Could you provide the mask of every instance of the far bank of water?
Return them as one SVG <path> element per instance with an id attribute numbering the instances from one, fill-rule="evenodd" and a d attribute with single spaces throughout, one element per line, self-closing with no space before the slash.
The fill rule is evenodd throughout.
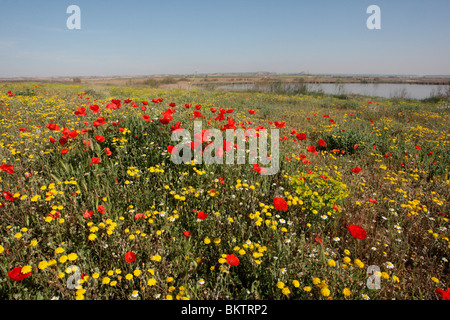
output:
<path id="1" fill-rule="evenodd" d="M 345 94 L 350 95 L 350 94 L 370 96 L 375 96 L 387 98 L 399 98 L 424 99 L 436 96 L 450 96 L 450 85 L 432 85 L 412 84 L 378 83 L 347 83 L 335 84 L 331 83 L 315 84 L 306 84 L 308 91 L 317 92 L 322 92 L 326 94 Z M 264 87 L 258 86 L 254 84 L 234 84 L 232 85 L 228 85 L 218 86 L 217 89 L 238 90 L 259 90 L 270 91 L 270 86 Z M 283 84 L 283 88 L 287 91 L 291 90 L 293 85 L 288 83 Z"/>

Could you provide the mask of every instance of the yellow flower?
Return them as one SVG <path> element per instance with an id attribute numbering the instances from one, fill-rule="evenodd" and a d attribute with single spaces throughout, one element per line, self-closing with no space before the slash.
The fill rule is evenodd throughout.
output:
<path id="1" fill-rule="evenodd" d="M 316 285 L 317 285 L 321 282 L 319 278 L 313 278 L 313 284 Z"/>
<path id="2" fill-rule="evenodd" d="M 208 244 L 212 241 L 208 238 L 205 238 L 204 241 L 205 244 Z"/>
<path id="3" fill-rule="evenodd" d="M 322 296 L 327 297 L 330 295 L 330 289 L 329 291 L 328 287 L 323 287 L 321 290 L 321 292 Z"/>
<path id="4" fill-rule="evenodd" d="M 357 259 L 355 259 L 354 262 L 358 267 L 362 269 L 363 267 L 364 269 L 364 264 L 361 260 Z"/>
<path id="5" fill-rule="evenodd" d="M 312 288 L 308 286 L 305 286 L 303 289 L 304 291 L 309 292 L 313 289 Z"/>
<path id="6" fill-rule="evenodd" d="M 77 259 L 78 257 L 76 253 L 70 253 L 68 256 L 69 261 L 73 261 Z"/>
<path id="7" fill-rule="evenodd" d="M 57 262 L 55 259 L 50 259 L 52 260 L 47 261 L 47 263 L 49 267 L 54 265 L 58 263 Z"/>
<path id="8" fill-rule="evenodd" d="M 346 297 L 351 295 L 351 293 L 350 289 L 346 288 L 344 288 L 343 293 L 345 297 L 346 295 Z"/>
<path id="9" fill-rule="evenodd" d="M 346 257 L 343 258 L 344 263 L 348 264 L 349 262 L 350 264 L 351 260 L 350 258 L 346 256 Z"/>
<path id="10" fill-rule="evenodd" d="M 294 286 L 294 287 L 298 288 L 300 284 L 299 281 L 295 280 L 293 280 L 292 283 Z"/>
<path id="11" fill-rule="evenodd" d="M 173 281 L 174 280 L 173 277 L 168 277 L 166 280 L 167 283 L 169 283 Z"/>
<path id="12" fill-rule="evenodd" d="M 135 270 L 134 270 L 133 274 L 135 275 L 133 276 L 139 277 L 137 276 L 141 275 L 141 271 L 137 269 Z"/>
<path id="13" fill-rule="evenodd" d="M 154 286 L 156 283 L 156 279 L 152 278 L 150 278 L 147 283 L 148 286 Z"/>
<path id="14" fill-rule="evenodd" d="M 0 247 L 0 255 L 4 250 L 4 248 L 1 244 Z"/>
<path id="15" fill-rule="evenodd" d="M 19 239 L 23 236 L 22 235 L 21 233 L 17 233 L 13 236 L 17 239 Z"/>
<path id="16" fill-rule="evenodd" d="M 60 257 L 59 262 L 61 263 L 65 263 L 67 261 L 68 257 L 65 255 L 64 255 Z"/>
<path id="17" fill-rule="evenodd" d="M 95 239 L 97 238 L 96 234 L 91 233 L 90 235 L 89 233 L 88 239 L 91 241 L 97 240 Z"/>
<path id="18" fill-rule="evenodd" d="M 55 249 L 55 253 L 58 254 L 65 252 L 63 251 L 65 250 L 61 247 L 59 247 Z"/>
<path id="19" fill-rule="evenodd" d="M 152 256 L 151 260 L 158 261 L 162 260 L 161 259 L 161 256 L 159 255 L 156 255 Z"/>
<path id="20" fill-rule="evenodd" d="M 132 280 L 133 279 L 133 275 L 132 274 L 128 274 L 124 277 L 128 280 Z"/>
<path id="21" fill-rule="evenodd" d="M 109 284 L 110 282 L 110 278 L 108 277 L 104 277 L 102 280 L 102 284 Z"/>
<path id="22" fill-rule="evenodd" d="M 290 291 L 288 287 L 284 287 L 282 290 L 282 292 L 285 296 L 286 295 L 290 294 Z"/>
<path id="23" fill-rule="evenodd" d="M 327 264 L 329 265 L 327 266 L 334 267 L 336 266 L 336 263 L 333 259 L 329 259 L 331 260 L 328 260 Z"/>
<path id="24" fill-rule="evenodd" d="M 24 274 L 28 273 L 32 271 L 32 267 L 29 265 L 24 266 L 21 270 L 21 273 Z"/>
<path id="25" fill-rule="evenodd" d="M 277 286 L 279 289 L 283 289 L 285 285 L 283 282 L 279 281 L 278 283 L 277 281 Z"/>
<path id="26" fill-rule="evenodd" d="M 431 280 L 436 283 L 439 283 L 439 279 L 435 278 L 437 277 L 432 277 Z"/>
<path id="27" fill-rule="evenodd" d="M 47 261 L 42 261 L 38 264 L 38 268 L 41 270 L 43 270 L 47 268 L 48 266 L 48 265 Z"/>
<path id="28" fill-rule="evenodd" d="M 98 274 L 97 272 L 93 274 L 92 277 L 92 278 L 96 279 L 99 278 L 99 272 Z"/>

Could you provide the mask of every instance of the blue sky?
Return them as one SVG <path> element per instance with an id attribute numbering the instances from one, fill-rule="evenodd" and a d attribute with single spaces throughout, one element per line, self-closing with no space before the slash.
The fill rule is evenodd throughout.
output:
<path id="1" fill-rule="evenodd" d="M 329 73 L 449 75 L 450 71 L 450 0 L 415 1 L 386 0 L 319 0 L 313 1 L 289 0 L 153 0 L 143 1 L 56 0 L 46 1 L 0 0 L 0 77 L 39 76 L 87 76 L 175 74 L 226 72 L 251 72 L 255 71 Z M 381 8 L 381 30 L 370 30 L 366 27 L 367 7 L 374 4 Z M 69 5 L 78 5 L 81 10 L 81 30 L 69 30 L 65 24 L 70 15 L 65 12 Z"/>

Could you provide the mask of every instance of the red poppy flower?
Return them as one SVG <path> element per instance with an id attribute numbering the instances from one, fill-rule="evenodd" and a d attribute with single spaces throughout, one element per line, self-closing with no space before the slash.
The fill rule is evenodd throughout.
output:
<path id="1" fill-rule="evenodd" d="M 368 198 L 369 202 L 373 203 L 377 203 L 377 200 L 369 198 L 369 200 Z"/>
<path id="2" fill-rule="evenodd" d="M 143 213 L 137 213 L 134 217 L 134 218 L 136 221 L 143 220 L 145 218 L 145 214 Z"/>
<path id="3" fill-rule="evenodd" d="M 146 114 L 145 114 L 141 116 L 143 117 L 142 118 L 146 121 L 150 121 L 150 116 Z"/>
<path id="4" fill-rule="evenodd" d="M 92 112 L 94 113 L 98 113 L 100 112 L 99 107 L 98 105 L 90 105 L 89 107 Z"/>
<path id="5" fill-rule="evenodd" d="M 194 119 L 199 118 L 205 118 L 205 117 L 202 113 L 198 111 L 194 111 L 193 113 L 194 115 Z"/>
<path id="6" fill-rule="evenodd" d="M 350 233 L 352 237 L 356 238 L 360 240 L 364 240 L 365 239 L 367 235 L 366 232 L 361 226 L 352 224 L 352 225 L 346 227 Z"/>
<path id="7" fill-rule="evenodd" d="M 69 149 L 62 149 L 61 152 L 61 154 L 65 155 L 66 154 L 69 152 Z"/>
<path id="8" fill-rule="evenodd" d="M 61 145 L 65 145 L 67 143 L 67 139 L 65 138 L 60 138 L 59 141 L 60 146 Z"/>
<path id="9" fill-rule="evenodd" d="M 119 99 L 112 99 L 111 102 L 106 105 L 106 108 L 108 109 L 117 110 L 115 109 L 120 109 L 121 105 L 121 103 Z"/>
<path id="10" fill-rule="evenodd" d="M 50 217 L 54 220 L 58 219 L 60 216 L 60 212 L 55 212 L 53 213 L 49 213 L 48 217 L 49 216 Z"/>
<path id="11" fill-rule="evenodd" d="M 275 197 L 273 201 L 275 209 L 281 211 L 287 211 L 287 202 L 281 197 Z"/>
<path id="12" fill-rule="evenodd" d="M 98 127 L 101 125 L 107 124 L 106 123 L 106 121 L 104 117 L 99 117 L 98 119 L 93 122 L 93 126 L 97 128 Z"/>
<path id="13" fill-rule="evenodd" d="M 259 166 L 259 164 L 254 164 L 252 171 L 256 171 L 258 173 L 262 173 L 266 172 L 266 169 L 262 167 Z"/>
<path id="14" fill-rule="evenodd" d="M 55 139 L 51 137 L 50 139 L 49 137 L 49 141 L 52 143 L 55 143 L 57 141 Z"/>
<path id="15" fill-rule="evenodd" d="M 54 131 L 59 131 L 60 129 L 60 127 L 58 125 L 50 123 L 51 124 L 47 124 L 46 126 L 49 130 Z"/>
<path id="16" fill-rule="evenodd" d="M 103 214 L 106 213 L 106 209 L 103 205 L 99 205 L 97 209 L 99 213 Z"/>
<path id="17" fill-rule="evenodd" d="M 31 275 L 31 272 L 23 274 L 21 271 L 22 269 L 22 267 L 17 267 L 12 270 L 8 272 L 8 277 L 15 281 L 21 281 Z"/>
<path id="18" fill-rule="evenodd" d="M 92 161 L 89 165 L 90 166 L 96 164 L 101 163 L 101 159 L 96 157 L 94 157 L 93 156 Z"/>
<path id="19" fill-rule="evenodd" d="M 440 295 L 443 299 L 444 300 L 450 300 L 450 288 L 446 288 L 448 289 L 445 291 L 441 289 L 439 289 L 439 288 L 435 290 L 436 293 Z"/>
<path id="20" fill-rule="evenodd" d="M 165 125 L 169 123 L 170 121 L 170 119 L 164 117 L 164 118 L 159 119 L 160 123 Z"/>
<path id="21" fill-rule="evenodd" d="M 359 173 L 362 169 L 359 167 L 353 167 L 355 168 L 351 168 L 351 171 L 355 173 Z"/>
<path id="22" fill-rule="evenodd" d="M 104 142 L 105 140 L 105 138 L 104 137 L 100 135 L 96 135 L 95 138 L 98 142 Z"/>
<path id="23" fill-rule="evenodd" d="M 108 147 L 104 149 L 104 151 L 107 156 L 111 156 L 112 154 L 111 149 L 110 151 L 110 147 L 109 149 Z"/>
<path id="24" fill-rule="evenodd" d="M 86 210 L 84 214 L 83 213 L 83 218 L 88 219 L 92 217 L 93 215 L 93 211 Z"/>
<path id="25" fill-rule="evenodd" d="M 207 218 L 207 214 L 203 211 L 199 211 L 198 214 L 198 218 L 201 220 L 203 220 Z"/>
<path id="26" fill-rule="evenodd" d="M 11 202 L 16 200 L 17 198 L 18 197 L 14 197 L 12 193 L 8 192 L 3 192 L 2 195 L 5 199 L 7 201 L 11 201 Z"/>
<path id="27" fill-rule="evenodd" d="M 133 262 L 134 260 L 135 262 L 136 256 L 133 252 L 129 251 L 125 254 L 125 260 L 129 263 Z"/>
<path id="28" fill-rule="evenodd" d="M 177 148 L 173 146 L 169 145 L 167 148 L 168 152 L 171 154 L 177 151 Z"/>
<path id="29" fill-rule="evenodd" d="M 239 258 L 233 254 L 229 254 L 231 255 L 227 255 L 226 258 L 227 261 L 230 266 L 238 266 L 239 264 Z"/>
<path id="30" fill-rule="evenodd" d="M 182 123 L 178 122 L 176 124 L 171 126 L 171 132 L 177 131 L 178 130 L 182 130 L 183 128 L 182 129 L 181 124 Z"/>
<path id="31" fill-rule="evenodd" d="M 323 240 L 320 238 L 316 237 L 315 240 L 317 242 L 323 244 Z"/>
<path id="32" fill-rule="evenodd" d="M 286 122 L 275 121 L 274 123 L 277 129 L 278 128 L 282 128 L 286 126 L 285 123 Z"/>
<path id="33" fill-rule="evenodd" d="M 0 165 L 0 170 L 1 170 L 10 174 L 14 174 L 14 166 L 12 165 L 11 165 L 4 164 Z"/>
<path id="34" fill-rule="evenodd" d="M 78 132 L 75 130 L 68 132 L 66 136 L 66 137 L 70 139 L 74 139 L 78 136 Z"/>
<path id="35" fill-rule="evenodd" d="M 251 115 L 255 114 L 255 111 L 250 109 L 249 111 L 248 109 L 249 114 L 253 114 Z"/>
<path id="36" fill-rule="evenodd" d="M 296 136 L 297 140 L 302 141 L 302 140 L 306 140 L 307 138 L 305 133 L 298 133 Z"/>
<path id="37" fill-rule="evenodd" d="M 309 146 L 308 148 L 307 146 L 307 151 L 315 154 L 318 154 L 318 152 L 317 152 L 315 147 L 313 146 Z"/>
<path id="38" fill-rule="evenodd" d="M 80 116 L 84 116 L 88 113 L 85 112 L 86 109 L 83 107 L 79 107 L 74 113 L 76 115 Z"/>
<path id="39" fill-rule="evenodd" d="M 320 146 L 325 147 L 326 146 L 326 142 L 322 139 L 319 138 L 318 142 Z"/>
<path id="40" fill-rule="evenodd" d="M 190 232 L 188 231 L 184 231 L 184 234 L 183 232 L 184 236 L 189 237 L 190 236 Z"/>

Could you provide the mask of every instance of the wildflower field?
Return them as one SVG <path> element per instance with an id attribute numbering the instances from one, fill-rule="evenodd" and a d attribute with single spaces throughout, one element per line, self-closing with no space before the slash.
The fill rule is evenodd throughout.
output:
<path id="1" fill-rule="evenodd" d="M 0 85 L 0 298 L 4 300 L 23 299 L 123 299 L 212 300 L 223 299 L 310 300 L 415 299 L 438 300 L 450 298 L 449 275 L 450 230 L 449 219 L 450 110 L 447 101 L 390 99 L 359 96 L 287 95 L 271 93 L 173 89 L 169 90 L 119 86 L 93 86 L 34 83 Z M 191 149 L 208 146 L 208 129 L 279 130 L 279 171 L 273 175 L 264 175 L 263 164 L 236 164 L 174 163 L 170 158 L 179 142 L 171 140 L 172 132 L 183 128 L 193 132 L 193 121 L 202 121 L 203 132 L 190 142 Z M 239 145 L 225 143 L 219 157 Z"/>

